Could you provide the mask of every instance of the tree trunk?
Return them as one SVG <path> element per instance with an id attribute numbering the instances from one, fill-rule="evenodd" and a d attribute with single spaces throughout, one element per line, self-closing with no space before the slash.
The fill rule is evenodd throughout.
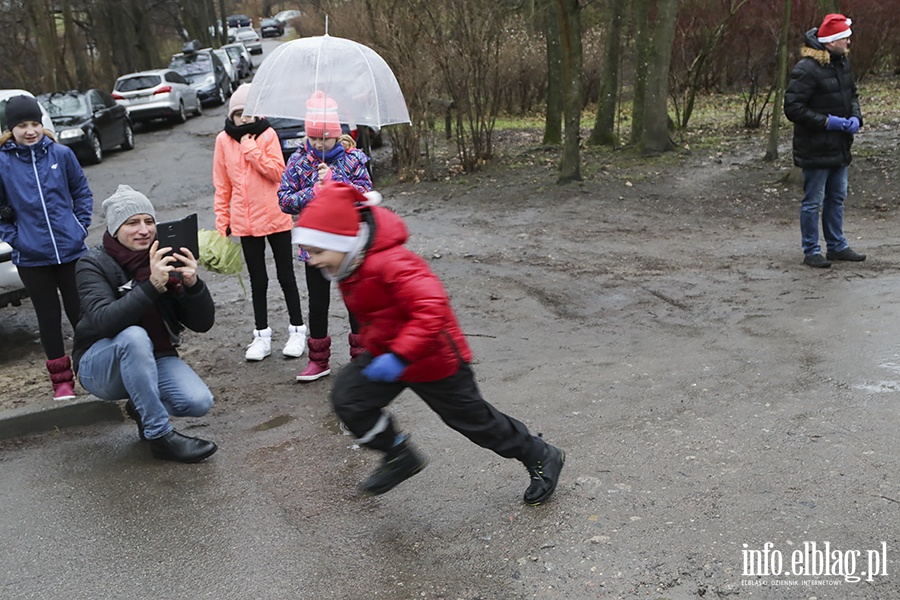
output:
<path id="1" fill-rule="evenodd" d="M 616 124 L 617 96 L 619 84 L 619 73 L 624 15 L 626 5 L 625 0 L 610 0 L 608 15 L 608 29 L 606 33 L 605 53 L 597 107 L 597 117 L 589 142 L 594 145 L 615 145 L 616 141 L 615 128 Z"/>
<path id="2" fill-rule="evenodd" d="M 548 72 L 545 126 L 543 140 L 544 144 L 559 145 L 562 141 L 562 58 L 560 26 L 559 5 L 555 0 L 547 3 L 540 12 L 547 46 L 546 52 Z"/>
<path id="3" fill-rule="evenodd" d="M 564 128 L 563 150 L 560 165 L 560 174 L 557 182 L 561 184 L 573 181 L 581 181 L 580 166 L 580 122 L 582 106 L 582 35 L 578 0 L 556 0 L 559 7 L 562 66 L 562 85 Z"/>
<path id="4" fill-rule="evenodd" d="M 643 135 L 644 123 L 644 111 L 650 48 L 649 5 L 649 0 L 634 0 L 632 7 L 635 26 L 635 66 L 634 87 L 632 103 L 632 126 L 630 140 L 632 144 L 639 144 Z"/>
<path id="5" fill-rule="evenodd" d="M 671 59 L 671 54 L 675 31 L 676 21 L 681 0 L 659 0 L 657 8 L 657 18 L 655 24 L 647 78 L 643 134 L 641 138 L 641 148 L 644 153 L 651 153 L 671 150 L 674 146 L 669 136 L 668 93 L 668 83 Z"/>
<path id="6" fill-rule="evenodd" d="M 788 43 L 790 30 L 792 6 L 792 0 L 785 0 L 783 10 L 780 36 L 778 48 L 776 95 L 772 110 L 772 116 L 766 154 L 763 160 L 772 161 L 778 159 L 778 143 L 780 135 L 780 129 L 787 75 Z"/>

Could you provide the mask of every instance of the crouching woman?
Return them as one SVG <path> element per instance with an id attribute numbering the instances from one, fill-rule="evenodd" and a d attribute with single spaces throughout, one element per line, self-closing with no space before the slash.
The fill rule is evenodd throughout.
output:
<path id="1" fill-rule="evenodd" d="M 113 401 L 127 398 L 126 411 L 137 422 L 140 438 L 148 440 L 154 458 L 190 463 L 205 460 L 218 449 L 213 442 L 183 435 L 175 431 L 170 421 L 170 415 L 199 417 L 207 413 L 213 403 L 213 397 L 205 382 L 177 355 L 178 335 L 185 327 L 198 332 L 207 332 L 214 324 L 214 303 L 207 287 L 197 274 L 197 260 L 188 248 L 175 249 L 175 255 L 166 255 L 170 248 L 158 246 L 154 208 L 147 197 L 125 185 L 120 185 L 115 193 L 101 204 L 108 224 L 102 243 L 79 259 L 76 269 L 76 283 L 81 301 L 82 316 L 76 328 L 73 353 L 76 372 L 83 387 L 99 398 Z"/>

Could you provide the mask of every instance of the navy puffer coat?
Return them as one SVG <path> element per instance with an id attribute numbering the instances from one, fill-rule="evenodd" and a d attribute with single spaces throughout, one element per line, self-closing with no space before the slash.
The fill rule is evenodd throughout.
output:
<path id="1" fill-rule="evenodd" d="M 850 165 L 853 134 L 840 131 L 826 131 L 827 115 L 848 118 L 855 115 L 862 122 L 856 83 L 848 56 L 831 53 L 816 38 L 817 28 L 806 32 L 804 46 L 801 50 L 802 59 L 794 66 L 785 94 L 784 113 L 794 125 L 793 142 L 793 154 L 794 164 L 802 168 L 832 168 Z"/>

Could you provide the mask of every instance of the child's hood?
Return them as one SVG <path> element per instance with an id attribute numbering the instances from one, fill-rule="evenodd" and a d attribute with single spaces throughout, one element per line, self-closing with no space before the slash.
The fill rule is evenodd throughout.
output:
<path id="1" fill-rule="evenodd" d="M 402 219 L 390 209 L 380 206 L 371 206 L 363 209 L 363 217 L 369 225 L 370 231 L 370 239 L 368 252 L 380 252 L 396 246 L 401 246 L 409 239 L 408 230 Z"/>

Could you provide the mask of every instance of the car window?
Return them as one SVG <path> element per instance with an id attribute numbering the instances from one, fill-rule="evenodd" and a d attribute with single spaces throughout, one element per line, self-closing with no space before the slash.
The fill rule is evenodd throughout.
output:
<path id="1" fill-rule="evenodd" d="M 167 72 L 165 77 L 166 81 L 185 85 L 189 85 L 186 79 L 182 75 L 177 72 L 171 71 L 173 72 Z"/>
<path id="2" fill-rule="evenodd" d="M 130 77 L 118 80 L 114 87 L 115 90 L 121 92 L 128 92 L 156 87 L 160 82 L 160 77 L 157 75 L 139 75 L 141 76 Z"/>
<path id="3" fill-rule="evenodd" d="M 116 102 L 110 95 L 105 92 L 101 90 L 95 90 L 95 92 L 99 97 L 104 105 L 108 108 L 112 108 L 112 107 L 116 106 Z"/>
<path id="4" fill-rule="evenodd" d="M 82 116 L 88 112 L 88 106 L 84 95 L 66 94 L 55 94 L 47 96 L 43 96 L 41 102 L 52 118 L 73 117 Z"/>
<path id="5" fill-rule="evenodd" d="M 104 109 L 106 106 L 98 92 L 94 90 L 90 92 L 90 97 L 91 111 L 94 112 Z"/>

